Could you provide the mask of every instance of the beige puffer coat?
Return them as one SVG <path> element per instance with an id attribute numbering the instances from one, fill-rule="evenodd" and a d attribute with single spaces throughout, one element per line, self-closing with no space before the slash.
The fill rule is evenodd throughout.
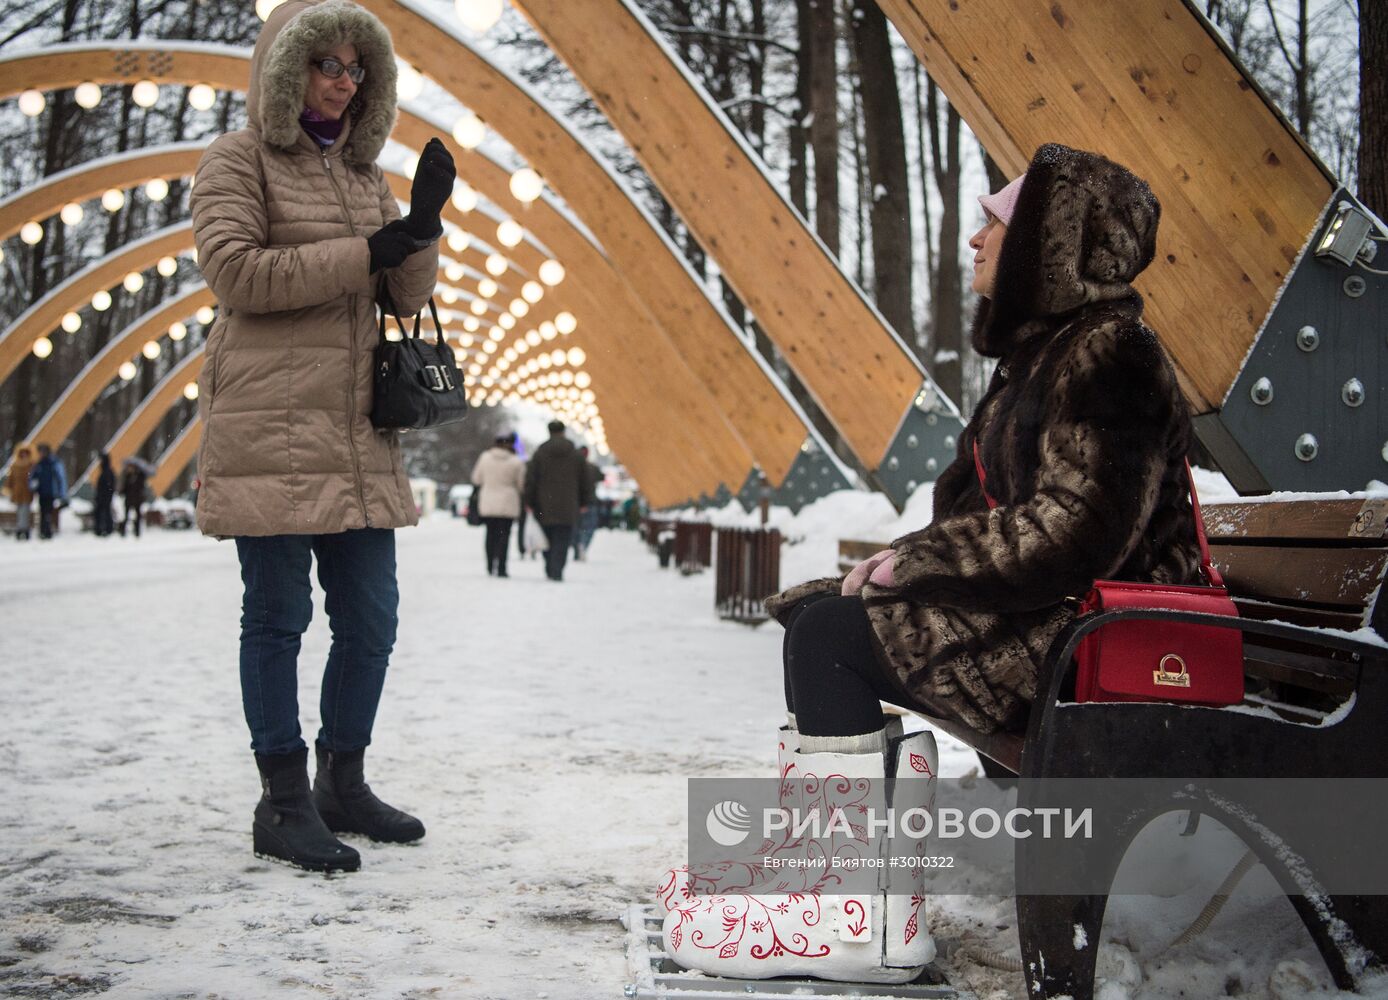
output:
<path id="1" fill-rule="evenodd" d="M 365 527 L 393 528 L 418 522 L 395 433 L 377 432 L 371 424 L 373 350 L 378 338 L 374 301 L 380 281 L 387 281 L 398 309 L 413 314 L 433 291 L 438 265 L 437 245 L 413 254 L 398 268 L 370 274 L 367 236 L 401 214 L 375 161 L 394 124 L 396 68 L 389 34 L 374 16 L 348 0 L 289 0 L 271 13 L 254 48 L 248 94 L 248 128 L 216 139 L 198 165 L 191 202 L 199 266 L 220 303 L 200 381 L 199 527 L 207 534 L 226 537 L 333 533 Z M 299 124 L 311 58 L 347 40 L 354 44 L 366 73 L 337 143 L 323 151 Z"/>
<path id="2" fill-rule="evenodd" d="M 516 519 L 520 516 L 526 471 L 525 462 L 506 447 L 495 446 L 483 452 L 477 460 L 471 474 L 471 481 L 478 489 L 473 498 L 478 502 L 479 516 Z"/>

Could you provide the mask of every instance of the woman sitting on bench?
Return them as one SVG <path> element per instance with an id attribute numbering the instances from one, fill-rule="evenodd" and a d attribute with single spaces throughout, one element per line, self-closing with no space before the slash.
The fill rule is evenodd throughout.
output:
<path id="1" fill-rule="evenodd" d="M 896 775 L 909 749 L 934 766 L 933 741 L 918 745 L 889 736 L 880 701 L 963 722 L 980 732 L 1023 727 L 1039 668 L 1055 636 L 1075 616 L 1073 602 L 1097 577 L 1184 584 L 1197 580 L 1199 561 L 1184 464 L 1191 437 L 1190 417 L 1171 364 L 1153 332 L 1142 323 L 1143 299 L 1131 283 L 1154 258 L 1160 206 L 1144 180 L 1096 154 L 1048 144 L 1039 149 L 1024 176 L 981 199 L 987 222 L 969 241 L 975 251 L 973 289 L 982 296 L 970 338 L 977 353 L 999 360 L 987 392 L 959 440 L 957 457 L 935 483 L 932 522 L 858 565 L 846 578 L 805 582 L 765 602 L 785 628 L 784 683 L 789 722 L 783 742 L 782 775 Z M 752 964 L 691 943 L 694 906 L 666 917 L 667 941 L 683 925 L 672 951 L 680 962 L 714 974 L 764 976 L 805 974 L 844 979 L 906 977 L 930 959 L 920 950 L 891 954 L 904 935 L 887 897 L 876 956 L 866 945 L 856 966 L 837 945 L 834 961 L 798 949 Z M 707 883 L 696 873 L 684 873 L 670 885 L 755 904 L 767 886 Z M 997 508 L 990 510 L 980 476 Z"/>

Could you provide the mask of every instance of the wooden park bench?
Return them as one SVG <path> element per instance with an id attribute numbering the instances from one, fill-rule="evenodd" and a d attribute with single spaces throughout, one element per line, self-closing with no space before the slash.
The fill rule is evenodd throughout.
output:
<path id="1" fill-rule="evenodd" d="M 1388 644 L 1388 601 L 1378 599 L 1388 563 L 1388 499 L 1212 503 L 1203 507 L 1214 562 L 1235 599 L 1241 618 L 1144 611 L 1108 612 L 1079 619 L 1058 636 L 1038 677 L 1037 694 L 1024 733 L 979 734 L 956 722 L 924 716 L 927 721 L 1023 779 L 1074 778 L 1230 779 L 1247 778 L 1388 778 Z M 1193 809 L 1189 795 L 1156 797 L 1118 826 L 1084 842 L 1036 838 L 1016 840 L 1015 861 L 1019 887 L 1032 884 L 1027 876 L 1075 863 L 1081 851 L 1086 869 L 1112 880 L 1133 838 L 1155 817 L 1176 810 L 1212 816 L 1240 837 L 1278 881 L 1310 933 L 1339 988 L 1352 991 L 1364 973 L 1388 961 L 1388 895 L 1329 895 L 1316 891 L 1320 846 L 1282 843 L 1255 828 L 1243 803 L 1205 795 Z M 1073 703 L 1073 654 L 1081 638 L 1097 627 L 1125 618 L 1167 619 L 1241 629 L 1244 641 L 1245 697 L 1244 705 L 1221 709 L 1149 703 Z M 1029 996 L 1092 1000 L 1097 947 L 1108 897 L 1104 895 L 1017 895 L 1018 929 Z M 841 541 L 839 566 L 845 570 L 885 546 L 881 541 Z M 1350 831 L 1365 853 L 1382 850 L 1382 829 Z M 1025 808 L 1043 782 L 1029 779 L 1020 786 L 1018 806 Z M 1326 824 L 1354 822 L 1339 815 Z"/>

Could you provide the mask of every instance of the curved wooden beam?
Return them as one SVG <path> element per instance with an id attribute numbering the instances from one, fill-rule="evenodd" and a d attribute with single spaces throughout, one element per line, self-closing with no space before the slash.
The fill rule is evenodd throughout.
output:
<path id="1" fill-rule="evenodd" d="M 365 5 L 388 26 L 399 50 L 423 73 L 490 122 L 589 226 L 615 268 L 649 310 L 655 328 L 662 331 L 736 429 L 769 478 L 780 482 L 811 431 L 803 416 L 787 400 L 784 389 L 751 357 L 751 350 L 652 218 L 636 203 L 611 170 L 517 81 L 490 64 L 456 31 L 434 23 L 424 9 L 399 0 L 366 0 Z M 526 209 L 506 192 L 491 192 L 491 200 L 522 219 Z M 404 119 L 396 130 L 403 138 L 413 135 Z M 564 252 L 546 237 L 557 253 Z"/>
<path id="2" fill-rule="evenodd" d="M 193 246 L 191 223 L 184 221 L 130 243 L 74 274 L 23 313 L 0 334 L 0 383 L 4 382 L 33 347 L 34 342 L 51 332 L 58 324 L 63 314 L 78 304 L 88 301 L 97 291 L 109 289 L 120 283 L 126 274 L 151 267 L 163 256 L 175 256 Z"/>
<path id="3" fill-rule="evenodd" d="M 215 304 L 216 300 L 210 289 L 201 284 L 177 298 L 165 301 L 133 322 L 109 341 L 74 378 L 26 436 L 26 440 L 47 440 L 57 446 L 65 441 L 105 388 L 116 378 L 120 365 L 134 357 L 146 341 L 157 340 L 164 336 L 172 323 L 182 320 L 203 306 Z"/>
<path id="4" fill-rule="evenodd" d="M 205 356 L 204 345 L 199 345 L 169 371 L 131 413 L 125 422 L 112 437 L 104 448 L 116 469 L 127 458 L 133 456 L 154 431 L 172 408 L 184 399 L 184 390 L 189 382 L 195 382 L 204 366 Z M 93 461 L 83 473 L 84 478 L 93 479 L 98 470 L 98 463 Z"/>
<path id="5" fill-rule="evenodd" d="M 155 471 L 149 480 L 149 487 L 155 496 L 164 496 L 178 477 L 196 457 L 201 437 L 201 425 L 200 416 L 195 415 L 169 445 L 157 461 Z"/>
<path id="6" fill-rule="evenodd" d="M 915 359 L 766 176 L 759 161 L 630 3 L 611 0 L 516 0 L 519 9 L 588 90 L 611 123 L 626 138 L 644 168 L 720 268 L 726 278 L 853 449 L 871 469 L 880 465 L 904 415 L 926 376 Z"/>
<path id="7" fill-rule="evenodd" d="M 682 360 L 715 354 L 718 358 L 698 373 L 715 404 L 733 404 L 742 416 L 752 416 L 736 425 L 761 441 L 778 432 L 778 451 L 758 453 L 756 457 L 769 474 L 788 467 L 806 434 L 806 425 L 763 370 L 750 358 L 748 349 L 723 321 L 718 334 L 725 343 L 714 346 L 701 334 L 690 339 L 690 292 L 704 306 L 693 311 L 704 319 L 717 318 L 717 310 L 670 247 L 654 237 L 655 229 L 584 147 L 550 117 L 553 127 L 567 139 L 568 151 L 587 159 L 609 190 L 604 193 L 626 202 L 631 214 L 649 231 L 634 259 L 643 260 L 653 253 L 665 256 L 667 267 L 682 268 L 686 286 L 667 312 L 685 325 L 677 329 L 684 341 L 674 355 Z M 0 97 L 8 93 L 6 86 L 71 87 L 82 80 L 124 84 L 144 77 L 160 82 L 206 82 L 218 88 L 245 89 L 249 63 L 225 47 L 161 41 L 157 44 L 129 43 L 116 50 L 99 45 L 66 47 L 41 57 L 21 55 L 0 60 L 0 69 L 6 70 L 0 85 Z M 520 88 L 488 67 L 507 86 L 502 98 L 518 108 L 549 118 L 548 113 Z M 687 456 L 713 459 L 729 449 L 702 442 L 684 450 Z M 714 481 L 738 482 L 742 473 L 730 471 L 734 462 L 724 458 Z M 746 445 L 739 444 L 730 450 L 742 453 L 738 466 L 750 465 Z M 704 407 L 690 407 L 683 416 L 703 418 Z M 114 55 L 117 66 L 102 65 L 100 59 Z M 468 49 L 468 57 L 484 68 L 487 64 Z M 581 202 L 587 193 L 578 185 L 574 192 Z M 672 430 L 678 438 L 690 433 L 677 427 Z M 404 112 L 401 122 L 420 121 Z M 429 135 L 440 129 L 420 123 Z M 201 59 L 203 53 L 216 53 L 218 59 Z M 739 437 L 730 427 L 724 436 Z M 748 412 L 750 406 L 760 406 L 755 415 Z M 645 368 L 645 377 L 660 368 Z M 703 334 L 712 329 L 704 321 Z"/>
<path id="8" fill-rule="evenodd" d="M 1336 186 L 1184 0 L 1152 0 L 1120 5 L 1103 0 L 1068 0 L 1059 14 L 1029 0 L 944 4 L 921 0 L 878 0 L 951 103 L 1009 175 L 1021 174 L 1037 147 L 1048 140 L 1097 151 L 1127 165 L 1147 180 L 1163 206 L 1159 254 L 1138 283 L 1147 301 L 1147 317 L 1176 362 L 1193 405 L 1200 410 L 1216 409 L 1230 388 L 1292 264 Z"/>

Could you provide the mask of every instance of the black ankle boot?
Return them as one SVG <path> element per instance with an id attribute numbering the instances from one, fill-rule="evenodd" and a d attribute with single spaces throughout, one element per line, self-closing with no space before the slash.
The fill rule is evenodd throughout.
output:
<path id="1" fill-rule="evenodd" d="M 286 755 L 254 755 L 261 775 L 263 794 L 254 812 L 253 843 L 256 856 L 282 861 L 305 870 L 326 872 L 359 870 L 361 858 L 354 849 L 340 842 L 327 827 L 315 807 L 306 772 L 307 748 L 302 748 Z"/>
<path id="2" fill-rule="evenodd" d="M 372 793 L 363 776 L 364 750 L 346 751 L 330 751 L 316 744 L 317 770 L 313 788 L 313 799 L 320 815 L 333 832 L 363 833 L 376 842 L 406 843 L 420 840 L 425 834 L 424 824 L 416 818 L 384 803 Z"/>

